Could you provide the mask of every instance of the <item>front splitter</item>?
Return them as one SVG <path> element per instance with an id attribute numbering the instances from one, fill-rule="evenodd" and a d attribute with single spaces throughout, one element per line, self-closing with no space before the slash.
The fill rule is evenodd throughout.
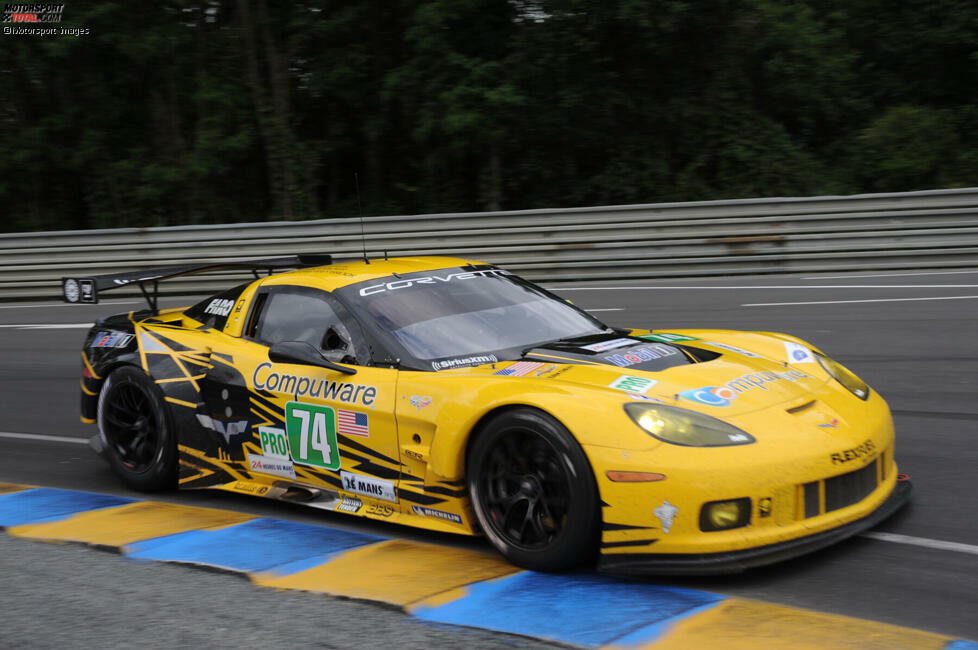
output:
<path id="1" fill-rule="evenodd" d="M 803 555 L 829 546 L 871 528 L 889 517 L 907 503 L 912 492 L 912 483 L 908 480 L 898 482 L 889 497 L 875 510 L 865 517 L 829 530 L 783 542 L 743 550 L 703 554 L 670 554 L 636 553 L 602 555 L 597 565 L 600 571 L 624 575 L 711 575 L 737 573 L 750 568 L 767 565 Z"/>

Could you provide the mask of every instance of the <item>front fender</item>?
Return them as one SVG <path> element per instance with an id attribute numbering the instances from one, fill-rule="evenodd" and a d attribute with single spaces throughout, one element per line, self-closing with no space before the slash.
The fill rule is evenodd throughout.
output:
<path id="1" fill-rule="evenodd" d="M 428 466 L 430 471 L 449 480 L 462 479 L 465 474 L 465 455 L 470 435 L 494 413 L 507 408 L 530 407 L 543 411 L 559 420 L 582 445 L 650 450 L 660 444 L 640 430 L 629 418 L 622 407 L 627 398 L 624 393 L 607 389 L 565 385 L 553 380 L 529 378 L 470 376 L 452 373 L 402 373 L 406 375 L 427 375 L 422 377 L 402 377 L 399 381 L 398 418 L 399 430 L 410 436 L 412 431 L 428 429 L 432 438 L 428 454 Z M 430 407 L 410 408 L 410 397 L 430 397 Z"/>

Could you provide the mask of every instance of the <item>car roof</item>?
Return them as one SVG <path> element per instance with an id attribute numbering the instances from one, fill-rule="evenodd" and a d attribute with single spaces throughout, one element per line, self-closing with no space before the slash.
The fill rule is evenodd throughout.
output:
<path id="1" fill-rule="evenodd" d="M 261 282 L 262 286 L 291 285 L 318 288 L 330 291 L 361 282 L 390 276 L 394 273 L 403 274 L 474 265 L 484 264 L 484 262 L 452 257 L 433 256 L 431 257 L 407 257 L 384 259 L 373 259 L 368 262 L 360 261 L 305 268 L 269 276 Z"/>

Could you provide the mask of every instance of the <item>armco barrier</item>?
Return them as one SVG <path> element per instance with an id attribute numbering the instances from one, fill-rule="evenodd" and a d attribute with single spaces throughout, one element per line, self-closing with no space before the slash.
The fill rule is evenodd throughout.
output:
<path id="1" fill-rule="evenodd" d="M 454 255 L 491 261 L 536 280 L 556 281 L 884 269 L 927 269 L 978 265 L 978 188 L 832 197 L 754 199 L 500 212 L 374 217 L 364 219 L 366 249 L 371 256 Z M 360 219 L 347 218 L 292 222 L 0 234 L 0 299 L 58 298 L 61 275 L 101 274 L 201 260 L 238 260 L 306 252 L 329 252 L 339 261 L 359 258 L 362 250 Z M 244 275 L 222 274 L 178 279 L 165 286 L 167 293 L 206 292 Z"/>

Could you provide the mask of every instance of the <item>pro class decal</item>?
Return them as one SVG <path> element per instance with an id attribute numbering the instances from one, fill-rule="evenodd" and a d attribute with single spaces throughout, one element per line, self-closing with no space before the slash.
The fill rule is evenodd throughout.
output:
<path id="1" fill-rule="evenodd" d="M 341 474 L 343 490 L 349 492 L 360 494 L 382 500 L 393 502 L 397 501 L 394 482 L 385 480 L 374 477 L 343 471 Z"/>
<path id="2" fill-rule="evenodd" d="M 288 439 L 284 430 L 278 428 L 262 426 L 258 428 L 262 453 L 265 457 L 286 460 L 290 460 Z"/>
<path id="3" fill-rule="evenodd" d="M 649 379 L 640 377 L 623 375 L 618 378 L 608 385 L 609 387 L 632 393 L 643 393 L 656 384 L 658 380 Z"/>

